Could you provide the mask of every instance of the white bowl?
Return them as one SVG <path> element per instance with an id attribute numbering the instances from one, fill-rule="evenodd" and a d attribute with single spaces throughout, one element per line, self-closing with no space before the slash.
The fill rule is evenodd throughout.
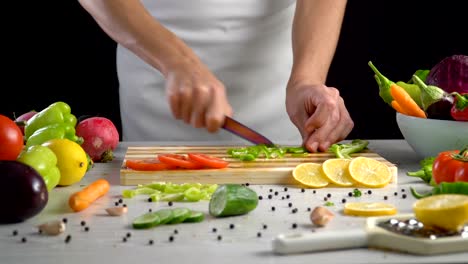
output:
<path id="1" fill-rule="evenodd" d="M 402 134 L 406 141 L 418 155 L 420 158 L 431 157 L 435 157 L 439 153 L 443 151 L 450 150 L 461 149 L 468 144 L 468 122 L 460 121 L 441 120 L 433 119 L 427 119 L 404 115 L 399 113 L 396 116 L 397 123 Z"/>

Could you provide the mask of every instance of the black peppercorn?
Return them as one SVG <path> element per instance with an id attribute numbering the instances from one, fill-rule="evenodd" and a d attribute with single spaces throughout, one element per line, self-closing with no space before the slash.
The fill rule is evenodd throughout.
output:
<path id="1" fill-rule="evenodd" d="M 401 192 L 405 192 L 405 189 L 401 189 Z"/>
<path id="2" fill-rule="evenodd" d="M 168 203 L 168 206 L 172 206 L 173 204 L 172 200 L 171 202 L 170 200 Z"/>
<path id="3" fill-rule="evenodd" d="M 268 199 L 272 199 L 272 195 L 270 193 L 268 196 Z"/>
<path id="4" fill-rule="evenodd" d="M 261 195 L 257 198 L 260 200 L 264 199 L 263 198 Z"/>
<path id="5" fill-rule="evenodd" d="M 396 192 L 394 192 L 394 196 L 397 196 L 399 194 Z"/>
<path id="6" fill-rule="evenodd" d="M 389 198 L 386 196 L 384 196 L 384 200 L 387 200 Z"/>
<path id="7" fill-rule="evenodd" d="M 402 197 L 404 199 L 408 196 L 405 194 L 403 194 Z"/>
<path id="8" fill-rule="evenodd" d="M 169 236 L 169 241 L 172 242 L 174 241 L 174 237 L 173 236 Z"/>
<path id="9" fill-rule="evenodd" d="M 71 240 L 71 235 L 67 235 L 65 239 L 65 243 L 69 243 Z"/>
<path id="10" fill-rule="evenodd" d="M 127 207 L 127 205 L 125 204 L 121 205 L 124 207 Z"/>
<path id="11" fill-rule="evenodd" d="M 289 193 L 287 196 L 286 194 L 286 199 L 289 199 L 290 197 Z"/>
<path id="12" fill-rule="evenodd" d="M 26 243 L 27 241 L 26 237 L 23 237 L 21 240 L 22 243 Z"/>
<path id="13" fill-rule="evenodd" d="M 246 187 L 247 186 L 251 185 L 249 183 L 245 183 Z"/>
<path id="14" fill-rule="evenodd" d="M 343 198 L 342 201 L 342 203 L 346 203 L 346 199 Z"/>
<path id="15" fill-rule="evenodd" d="M 90 228 L 87 226 L 87 228 L 86 226 L 84 230 L 87 232 L 88 232 Z"/>
<path id="16" fill-rule="evenodd" d="M 267 229 L 267 225 L 265 223 L 263 226 L 263 229 Z"/>
<path id="17" fill-rule="evenodd" d="M 288 189 L 286 186 L 284 189 L 285 192 L 289 190 Z"/>
<path id="18" fill-rule="evenodd" d="M 218 241 L 222 240 L 222 236 L 220 235 L 218 235 L 217 238 Z"/>
<path id="19" fill-rule="evenodd" d="M 330 198 L 331 196 L 330 192 L 329 194 L 328 192 L 327 197 Z"/>
<path id="20" fill-rule="evenodd" d="M 215 232 L 213 233 L 217 232 L 217 229 L 216 228 L 212 228 L 212 232 Z"/>
<path id="21" fill-rule="evenodd" d="M 276 190 L 274 194 L 276 196 L 279 194 Z"/>
<path id="22" fill-rule="evenodd" d="M 372 194 L 372 191 L 370 190 L 369 189 L 367 193 L 369 194 Z"/>
<path id="23" fill-rule="evenodd" d="M 230 224 L 229 228 L 232 229 L 234 229 L 235 225 L 234 227 L 234 224 Z"/>
<path id="24" fill-rule="evenodd" d="M 127 238 L 125 237 L 123 237 L 122 241 L 125 242 L 127 242 Z"/>
<path id="25" fill-rule="evenodd" d="M 303 188 L 302 187 L 301 192 L 305 192 L 305 189 Z"/>
<path id="26" fill-rule="evenodd" d="M 85 221 L 81 221 L 80 225 L 81 223 L 81 226 L 85 226 L 86 224 L 86 222 Z"/>
<path id="27" fill-rule="evenodd" d="M 114 205 L 117 206 L 120 204 L 117 202 L 115 202 Z"/>
<path id="28" fill-rule="evenodd" d="M 269 189 L 269 192 L 273 192 L 273 189 Z"/>
<path id="29" fill-rule="evenodd" d="M 292 209 L 292 213 L 296 213 L 298 210 L 299 209 L 296 208 Z"/>
<path id="30" fill-rule="evenodd" d="M 348 194 L 349 197 L 352 197 L 353 195 L 352 191 L 351 193 L 350 191 Z"/>
<path id="31" fill-rule="evenodd" d="M 309 211 L 310 213 L 311 209 L 310 206 L 309 208 L 308 206 L 307 211 Z"/>
<path id="32" fill-rule="evenodd" d="M 261 232 L 258 232 L 257 235 L 257 237 L 261 237 L 262 233 L 261 235 Z"/>
<path id="33" fill-rule="evenodd" d="M 288 204 L 288 207 L 292 207 L 292 203 L 290 201 Z"/>
<path id="34" fill-rule="evenodd" d="M 275 211 L 275 207 L 273 205 L 271 208 L 272 211 Z"/>
<path id="35" fill-rule="evenodd" d="M 150 246 L 151 245 L 155 242 L 151 239 L 149 241 Z"/>
<path id="36" fill-rule="evenodd" d="M 127 238 L 130 238 L 131 237 L 131 233 L 129 231 L 126 235 Z"/>
<path id="37" fill-rule="evenodd" d="M 174 234 L 178 234 L 178 230 L 176 228 L 174 231 Z"/>
<path id="38" fill-rule="evenodd" d="M 151 212 L 152 212 L 152 209 L 150 207 L 148 211 Z"/>
<path id="39" fill-rule="evenodd" d="M 295 223 L 293 223 L 292 226 L 292 228 L 295 228 L 293 229 L 297 228 L 297 224 Z"/>
<path id="40" fill-rule="evenodd" d="M 313 190 L 313 194 L 317 193 L 316 192 L 316 190 Z"/>
<path id="41" fill-rule="evenodd" d="M 14 236 L 18 235 L 18 231 L 16 230 L 15 229 L 12 233 L 13 237 Z"/>
<path id="42" fill-rule="evenodd" d="M 327 201 L 329 199 L 326 197 L 324 197 L 324 201 Z"/>
<path id="43" fill-rule="evenodd" d="M 123 200 L 121 198 L 117 201 L 120 203 L 123 203 Z"/>
<path id="44" fill-rule="evenodd" d="M 63 223 L 67 223 L 68 222 L 67 218 L 63 218 L 62 221 Z"/>
<path id="45" fill-rule="evenodd" d="M 280 198 L 283 200 L 286 198 L 283 196 Z"/>
<path id="46" fill-rule="evenodd" d="M 146 200 L 148 200 L 148 202 L 152 202 L 152 198 L 150 197 Z"/>

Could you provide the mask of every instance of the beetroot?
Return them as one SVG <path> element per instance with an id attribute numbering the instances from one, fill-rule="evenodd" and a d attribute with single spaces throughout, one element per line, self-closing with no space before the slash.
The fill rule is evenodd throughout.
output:
<path id="1" fill-rule="evenodd" d="M 81 146 L 94 162 L 105 162 L 113 160 L 113 153 L 119 142 L 119 133 L 112 121 L 104 117 L 90 117 L 85 119 L 84 119 L 77 124 L 76 131 L 76 135 L 83 138 L 83 142 Z"/>

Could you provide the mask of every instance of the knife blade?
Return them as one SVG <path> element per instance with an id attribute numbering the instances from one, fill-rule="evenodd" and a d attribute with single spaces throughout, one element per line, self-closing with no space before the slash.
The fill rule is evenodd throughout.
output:
<path id="1" fill-rule="evenodd" d="M 226 116 L 225 121 L 222 127 L 224 129 L 250 142 L 257 145 L 260 144 L 270 145 L 274 145 L 274 143 L 270 140 L 261 134 L 243 124 L 238 121 Z"/>

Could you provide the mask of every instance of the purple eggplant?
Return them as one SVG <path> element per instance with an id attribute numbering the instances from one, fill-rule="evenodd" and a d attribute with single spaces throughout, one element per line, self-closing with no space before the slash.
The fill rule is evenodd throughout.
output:
<path id="1" fill-rule="evenodd" d="M 433 119 L 448 120 L 454 120 L 451 114 L 451 109 L 453 105 L 454 101 L 454 97 L 450 95 L 446 95 L 435 102 L 428 106 L 426 110 L 427 118 Z"/>
<path id="2" fill-rule="evenodd" d="M 40 213 L 45 207 L 48 201 L 48 193 L 47 188 L 42 176 L 34 169 L 28 165 L 17 161 L 0 161 L 0 178 L 4 187 L 0 193 L 0 200 L 3 201 L 4 209 L 0 211 L 0 223 L 15 223 L 22 222 Z"/>

